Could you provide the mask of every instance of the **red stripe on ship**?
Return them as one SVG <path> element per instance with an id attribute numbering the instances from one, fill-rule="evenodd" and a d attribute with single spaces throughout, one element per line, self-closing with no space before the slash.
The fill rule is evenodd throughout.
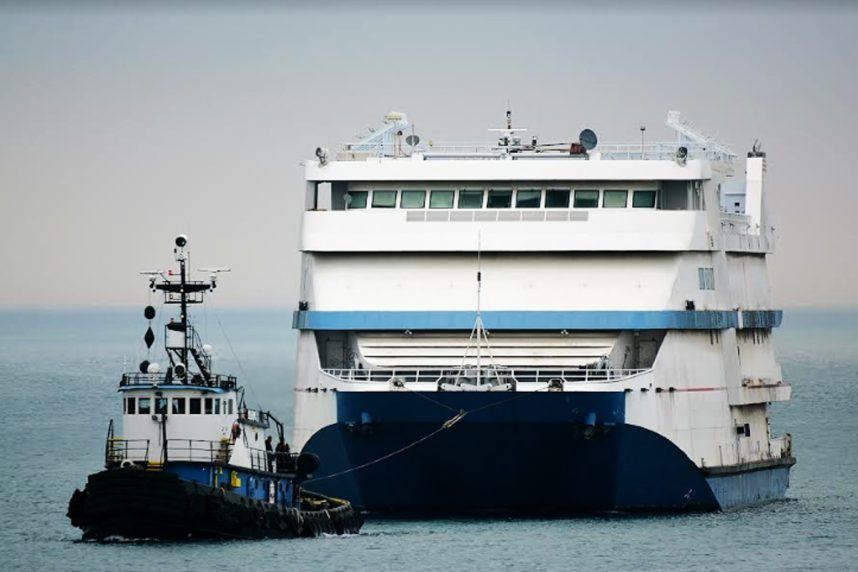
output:
<path id="1" fill-rule="evenodd" d="M 673 391 L 678 392 L 696 392 L 715 391 L 719 391 L 726 390 L 728 387 L 703 387 L 701 388 L 678 388 Z"/>

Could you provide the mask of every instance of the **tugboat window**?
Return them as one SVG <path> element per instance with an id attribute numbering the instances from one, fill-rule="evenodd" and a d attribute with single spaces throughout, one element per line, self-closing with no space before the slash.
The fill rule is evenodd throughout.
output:
<path id="1" fill-rule="evenodd" d="M 368 191 L 349 191 L 346 196 L 346 209 L 365 209 L 367 205 Z"/>
<path id="2" fill-rule="evenodd" d="M 432 190 L 430 196 L 429 208 L 439 208 L 448 209 L 453 208 L 454 200 L 454 191 L 450 190 Z"/>
<path id="3" fill-rule="evenodd" d="M 402 209 L 424 208 L 426 191 L 422 190 L 403 190 L 401 194 L 401 200 L 400 205 Z"/>
<path id="4" fill-rule="evenodd" d="M 155 414 L 167 414 L 168 403 L 168 399 L 163 397 L 155 399 Z"/>
<path id="5" fill-rule="evenodd" d="M 214 414 L 219 415 L 220 413 L 220 406 L 221 402 L 220 399 L 215 399 L 214 402 Z"/>
<path id="6" fill-rule="evenodd" d="M 185 414 L 186 410 L 185 402 L 185 398 L 172 398 L 172 414 Z"/>
<path id="7" fill-rule="evenodd" d="M 554 189 L 546 190 L 545 208 L 568 208 L 570 200 L 570 190 Z"/>
<path id="8" fill-rule="evenodd" d="M 189 414 L 201 414 L 201 398 L 189 398 Z"/>
<path id="9" fill-rule="evenodd" d="M 397 191 L 395 190 L 374 190 L 372 198 L 372 208 L 395 208 Z"/>
<path id="10" fill-rule="evenodd" d="M 518 189 L 516 196 L 516 208 L 539 208 L 541 201 L 541 190 L 535 189 Z"/>
<path id="11" fill-rule="evenodd" d="M 150 398 L 139 398 L 138 403 L 138 414 L 150 414 L 151 412 L 150 402 Z"/>
<path id="12" fill-rule="evenodd" d="M 135 398 L 131 397 L 127 399 L 127 414 L 135 414 L 136 412 L 136 402 Z"/>
<path id="13" fill-rule="evenodd" d="M 575 190 L 574 199 L 574 208 L 598 208 L 599 196 L 599 190 Z"/>
<path id="14" fill-rule="evenodd" d="M 478 209 L 483 207 L 483 196 L 484 192 L 481 190 L 459 190 L 458 208 L 463 209 Z"/>
<path id="15" fill-rule="evenodd" d="M 228 414 L 231 415 L 233 414 L 233 399 L 232 401 L 231 399 L 227 401 L 228 407 Z"/>
<path id="16" fill-rule="evenodd" d="M 512 204 L 512 190 L 490 190 L 488 197 L 487 208 L 510 208 Z"/>
<path id="17" fill-rule="evenodd" d="M 628 190 L 605 190 L 603 193 L 603 208 L 626 208 L 627 204 Z"/>
<path id="18" fill-rule="evenodd" d="M 213 413 L 213 402 L 212 398 L 205 398 L 204 403 L 204 413 L 209 415 Z"/>
<path id="19" fill-rule="evenodd" d="M 647 190 L 645 191 L 635 191 L 633 197 L 633 208 L 654 208 L 656 200 L 656 191 L 652 190 Z"/>

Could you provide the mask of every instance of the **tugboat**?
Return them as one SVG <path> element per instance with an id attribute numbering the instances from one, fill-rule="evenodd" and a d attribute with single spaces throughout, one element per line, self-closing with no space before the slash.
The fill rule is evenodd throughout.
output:
<path id="1" fill-rule="evenodd" d="M 131 539 L 162 539 L 215 538 L 228 539 L 314 537 L 323 534 L 349 534 L 358 533 L 363 523 L 361 514 L 346 501 L 303 490 L 302 485 L 321 464 L 313 453 L 291 454 L 284 438 L 283 424 L 268 411 L 249 409 L 236 377 L 212 372 L 212 347 L 204 343 L 188 318 L 189 305 L 203 303 L 204 296 L 216 288 L 218 274 L 229 269 L 208 269 L 209 281 L 191 280 L 186 235 L 176 237 L 174 253 L 179 271 L 146 271 L 151 291 L 163 293 L 165 304 L 179 306 L 179 316 L 165 325 L 164 347 L 168 360 L 163 371 L 156 361 L 143 360 L 137 372 L 123 374 L 119 386 L 123 409 L 123 437 L 116 434 L 112 418 L 109 423 L 105 448 L 105 470 L 89 475 L 85 489 L 73 492 L 67 512 L 73 526 L 82 529 L 84 540 L 102 540 L 115 537 Z M 150 324 L 143 339 L 150 351 L 155 340 L 151 322 L 157 313 L 153 306 L 147 306 L 143 314 Z"/>

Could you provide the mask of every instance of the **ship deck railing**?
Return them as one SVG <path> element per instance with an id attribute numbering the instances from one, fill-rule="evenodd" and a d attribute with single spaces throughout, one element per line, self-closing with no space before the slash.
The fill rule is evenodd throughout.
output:
<path id="1" fill-rule="evenodd" d="M 196 439 L 169 438 L 166 441 L 166 462 L 198 462 L 224 465 L 229 464 L 235 444 L 229 439 L 212 440 Z M 130 461 L 143 466 L 149 466 L 150 439 L 126 439 L 119 437 L 110 437 L 107 441 L 105 467 L 120 467 L 124 461 Z M 294 473 L 297 461 L 298 453 L 282 453 L 270 452 L 261 448 L 247 447 L 250 468 L 261 471 L 288 473 Z M 163 451 L 162 458 L 156 465 L 163 469 Z M 283 465 L 278 472 L 278 458 Z"/>
<path id="2" fill-rule="evenodd" d="M 147 464 L 149 460 L 149 454 L 150 444 L 148 439 L 127 439 L 119 437 L 114 437 L 111 432 L 107 439 L 105 450 L 105 467 L 110 467 L 119 466 L 125 461 Z"/>
<path id="3" fill-rule="evenodd" d="M 352 142 L 342 144 L 336 156 L 338 161 L 359 161 L 371 158 L 406 158 L 419 154 L 424 160 L 441 159 L 537 159 L 541 160 L 562 159 L 587 159 L 589 155 L 569 153 L 570 143 L 562 143 L 533 147 L 526 142 L 516 147 L 501 147 L 494 143 L 461 141 L 463 142 L 439 142 L 411 147 L 403 143 L 370 143 Z M 672 142 L 627 143 L 619 142 L 601 143 L 588 154 L 597 155 L 603 160 L 675 160 L 678 147 L 683 146 L 688 150 L 687 159 L 706 159 L 715 161 L 732 162 L 735 158 L 734 154 L 687 142 Z"/>
<path id="4" fill-rule="evenodd" d="M 649 372 L 651 368 L 624 369 L 610 368 L 526 368 L 482 367 L 480 374 L 480 378 L 507 380 L 519 384 L 560 382 L 564 383 L 597 382 L 617 382 Z M 462 368 L 404 368 L 386 369 L 382 368 L 362 369 L 321 369 L 323 373 L 339 381 L 350 383 L 387 383 L 399 381 L 403 383 L 453 383 L 456 379 L 477 377 L 475 367 L 466 366 Z"/>
<path id="5" fill-rule="evenodd" d="M 237 377 L 228 375 L 216 374 L 210 375 L 209 379 L 205 379 L 200 375 L 196 375 L 187 380 L 181 380 L 166 373 L 148 373 L 133 372 L 123 374 L 120 383 L 120 387 L 164 385 L 179 387 L 186 387 L 190 389 L 197 387 L 217 388 L 226 390 L 235 389 L 237 385 Z"/>
<path id="6" fill-rule="evenodd" d="M 167 461 L 207 462 L 225 464 L 229 462 L 233 446 L 229 439 L 215 441 L 211 440 L 168 438 L 166 442 Z"/>

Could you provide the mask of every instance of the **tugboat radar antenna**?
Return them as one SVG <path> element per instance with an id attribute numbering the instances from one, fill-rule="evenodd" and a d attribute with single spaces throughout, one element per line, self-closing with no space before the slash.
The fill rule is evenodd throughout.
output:
<path id="1" fill-rule="evenodd" d="M 174 304 L 179 306 L 178 321 L 172 320 L 165 326 L 165 344 L 171 366 L 168 374 L 186 382 L 191 379 L 209 383 L 211 378 L 212 356 L 200 339 L 189 319 L 189 305 L 203 303 L 205 294 L 212 291 L 217 287 L 217 275 L 231 270 L 223 267 L 200 269 L 209 273 L 209 281 L 191 280 L 190 271 L 190 257 L 186 247 L 188 243 L 187 235 L 181 234 L 175 238 L 174 256 L 179 265 L 178 272 L 155 270 L 140 272 L 148 277 L 151 290 L 163 292 L 165 304 Z M 190 371 L 191 362 L 195 363 L 198 374 Z"/>

